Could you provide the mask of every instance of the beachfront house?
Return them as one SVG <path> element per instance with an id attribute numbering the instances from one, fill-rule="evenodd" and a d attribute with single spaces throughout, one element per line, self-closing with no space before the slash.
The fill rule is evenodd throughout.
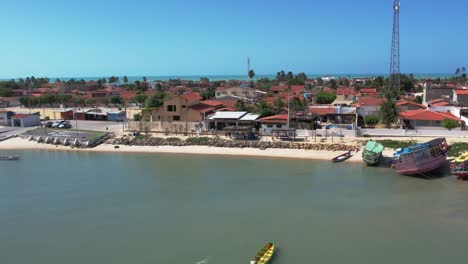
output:
<path id="1" fill-rule="evenodd" d="M 413 102 L 413 101 L 402 100 L 395 103 L 398 110 L 398 112 L 402 112 L 414 110 L 426 109 L 427 107 L 424 105 Z"/>
<path id="2" fill-rule="evenodd" d="M 261 118 L 260 121 L 261 126 L 260 131 L 262 133 L 271 134 L 276 130 L 284 130 L 288 129 L 287 125 L 288 121 L 288 116 L 287 114 L 285 115 L 278 115 Z"/>
<path id="3" fill-rule="evenodd" d="M 208 117 L 209 126 L 210 130 L 218 131 L 227 129 L 225 128 L 231 129 L 243 127 L 249 127 L 250 131 L 256 127 L 256 121 L 259 117 L 259 115 L 253 114 L 247 112 L 235 111 L 220 111 L 222 112 L 217 112 L 212 115 Z"/>
<path id="4" fill-rule="evenodd" d="M 357 98 L 357 94 L 355 90 L 352 88 L 345 87 L 341 87 L 336 90 L 336 98 L 334 102 L 332 103 L 335 105 L 349 105 L 356 102 Z"/>
<path id="5" fill-rule="evenodd" d="M 358 101 L 357 108 L 357 112 L 359 116 L 363 117 L 371 115 L 378 115 L 381 107 L 381 105 L 385 100 L 384 98 L 372 97 L 360 97 Z"/>
<path id="6" fill-rule="evenodd" d="M 453 101 L 455 101 L 456 102 L 458 106 L 464 107 L 468 107 L 468 90 L 464 89 L 461 89 L 457 90 L 453 90 Z"/>
<path id="7" fill-rule="evenodd" d="M 7 110 L 0 109 L 0 126 L 10 126 L 11 124 L 11 118 L 14 114 L 14 112 Z"/>
<path id="8" fill-rule="evenodd" d="M 11 126 L 16 127 L 29 127 L 38 126 L 41 124 L 40 119 L 40 115 L 38 111 L 37 113 L 31 114 L 14 114 L 11 118 Z"/>
<path id="9" fill-rule="evenodd" d="M 449 112 L 438 112 L 430 110 L 424 109 L 416 110 L 401 112 L 399 113 L 399 117 L 400 123 L 404 129 L 444 129 L 442 126 L 442 121 L 446 119 L 450 119 L 459 122 L 460 126 L 464 128 L 464 122 L 459 118 Z"/>

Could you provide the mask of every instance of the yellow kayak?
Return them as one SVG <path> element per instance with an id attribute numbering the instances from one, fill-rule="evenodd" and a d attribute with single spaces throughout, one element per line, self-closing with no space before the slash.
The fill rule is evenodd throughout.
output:
<path id="1" fill-rule="evenodd" d="M 255 256 L 251 261 L 250 263 L 253 264 L 266 264 L 269 262 L 273 255 L 275 250 L 275 246 L 274 243 L 267 243 Z"/>
<path id="2" fill-rule="evenodd" d="M 468 161 L 468 152 L 466 152 L 464 153 L 455 159 L 453 162 L 457 162 L 456 163 Z"/>

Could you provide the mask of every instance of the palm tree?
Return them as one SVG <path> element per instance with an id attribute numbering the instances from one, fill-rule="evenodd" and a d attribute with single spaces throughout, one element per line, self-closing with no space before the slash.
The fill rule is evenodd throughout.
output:
<path id="1" fill-rule="evenodd" d="M 126 85 L 129 81 L 127 76 L 126 76 L 123 77 L 123 81 Z"/>
<path id="2" fill-rule="evenodd" d="M 462 73 L 466 73 L 466 69 L 464 65 L 461 70 Z"/>
<path id="3" fill-rule="evenodd" d="M 147 78 L 145 77 L 143 77 L 143 81 L 146 82 L 147 82 Z"/>
<path id="4" fill-rule="evenodd" d="M 250 70 L 248 73 L 249 78 L 252 79 L 255 77 L 255 73 L 254 70 Z"/>
<path id="5" fill-rule="evenodd" d="M 461 71 L 460 68 L 457 68 L 455 74 L 455 75 L 459 75 Z"/>

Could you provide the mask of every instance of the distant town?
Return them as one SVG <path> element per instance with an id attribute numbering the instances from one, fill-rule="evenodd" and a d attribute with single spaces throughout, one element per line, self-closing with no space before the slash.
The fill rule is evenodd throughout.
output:
<path id="1" fill-rule="evenodd" d="M 211 81 L 207 78 L 201 78 L 197 81 L 176 79 L 163 81 L 141 79 L 130 83 L 127 77 L 112 77 L 89 81 L 70 79 L 66 81 L 32 77 L 0 82 L 0 125 L 18 127 L 38 126 L 49 120 L 90 120 L 124 122 L 125 131 L 179 133 L 204 133 L 223 132 L 236 135 L 251 136 L 258 134 L 288 137 L 301 135 L 301 131 L 325 131 L 333 128 L 339 136 L 356 136 L 360 134 L 423 135 L 450 130 L 454 133 L 465 130 L 468 119 L 468 85 L 465 66 L 458 69 L 452 78 L 438 79 L 415 79 L 412 74 L 400 76 L 401 88 L 398 94 L 392 98 L 384 96 L 389 79 L 383 77 L 355 78 L 336 78 L 330 75 L 310 80 L 306 74 L 280 71 L 275 78 L 255 78 L 255 72 L 250 69 L 248 81 L 235 80 Z"/>

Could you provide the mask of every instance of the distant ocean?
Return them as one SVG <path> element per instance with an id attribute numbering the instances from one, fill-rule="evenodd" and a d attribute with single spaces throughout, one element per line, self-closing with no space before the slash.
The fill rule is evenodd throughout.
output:
<path id="1" fill-rule="evenodd" d="M 176 79 L 197 81 L 204 77 L 208 78 L 210 81 L 231 80 L 250 80 L 246 75 L 173 75 L 167 76 L 145 76 L 148 81 L 164 81 L 172 79 Z M 388 76 L 388 74 L 307 74 L 308 78 L 313 79 L 320 77 L 325 77 L 330 76 L 338 78 L 342 77 L 351 78 L 361 78 L 383 76 Z M 83 79 L 86 81 L 90 81 L 99 79 L 104 78 L 108 78 L 111 76 L 91 77 L 51 77 L 47 76 L 52 82 L 58 79 L 63 81 L 67 81 L 71 79 L 79 80 Z M 430 78 L 434 79 L 437 78 L 450 78 L 454 76 L 453 74 L 446 74 L 434 73 L 432 74 L 414 74 L 415 78 L 419 79 Z M 255 76 L 255 80 L 263 78 L 268 78 L 272 79 L 276 77 L 276 74 L 267 74 L 265 75 L 259 75 Z M 144 76 L 128 76 L 129 82 L 133 82 L 138 80 L 142 80 Z M 6 78 L 0 78 L 2 81 L 12 79 Z M 122 82 L 123 76 L 117 76 L 120 78 L 119 81 Z M 34 76 L 37 77 L 44 77 L 42 76 Z"/>

